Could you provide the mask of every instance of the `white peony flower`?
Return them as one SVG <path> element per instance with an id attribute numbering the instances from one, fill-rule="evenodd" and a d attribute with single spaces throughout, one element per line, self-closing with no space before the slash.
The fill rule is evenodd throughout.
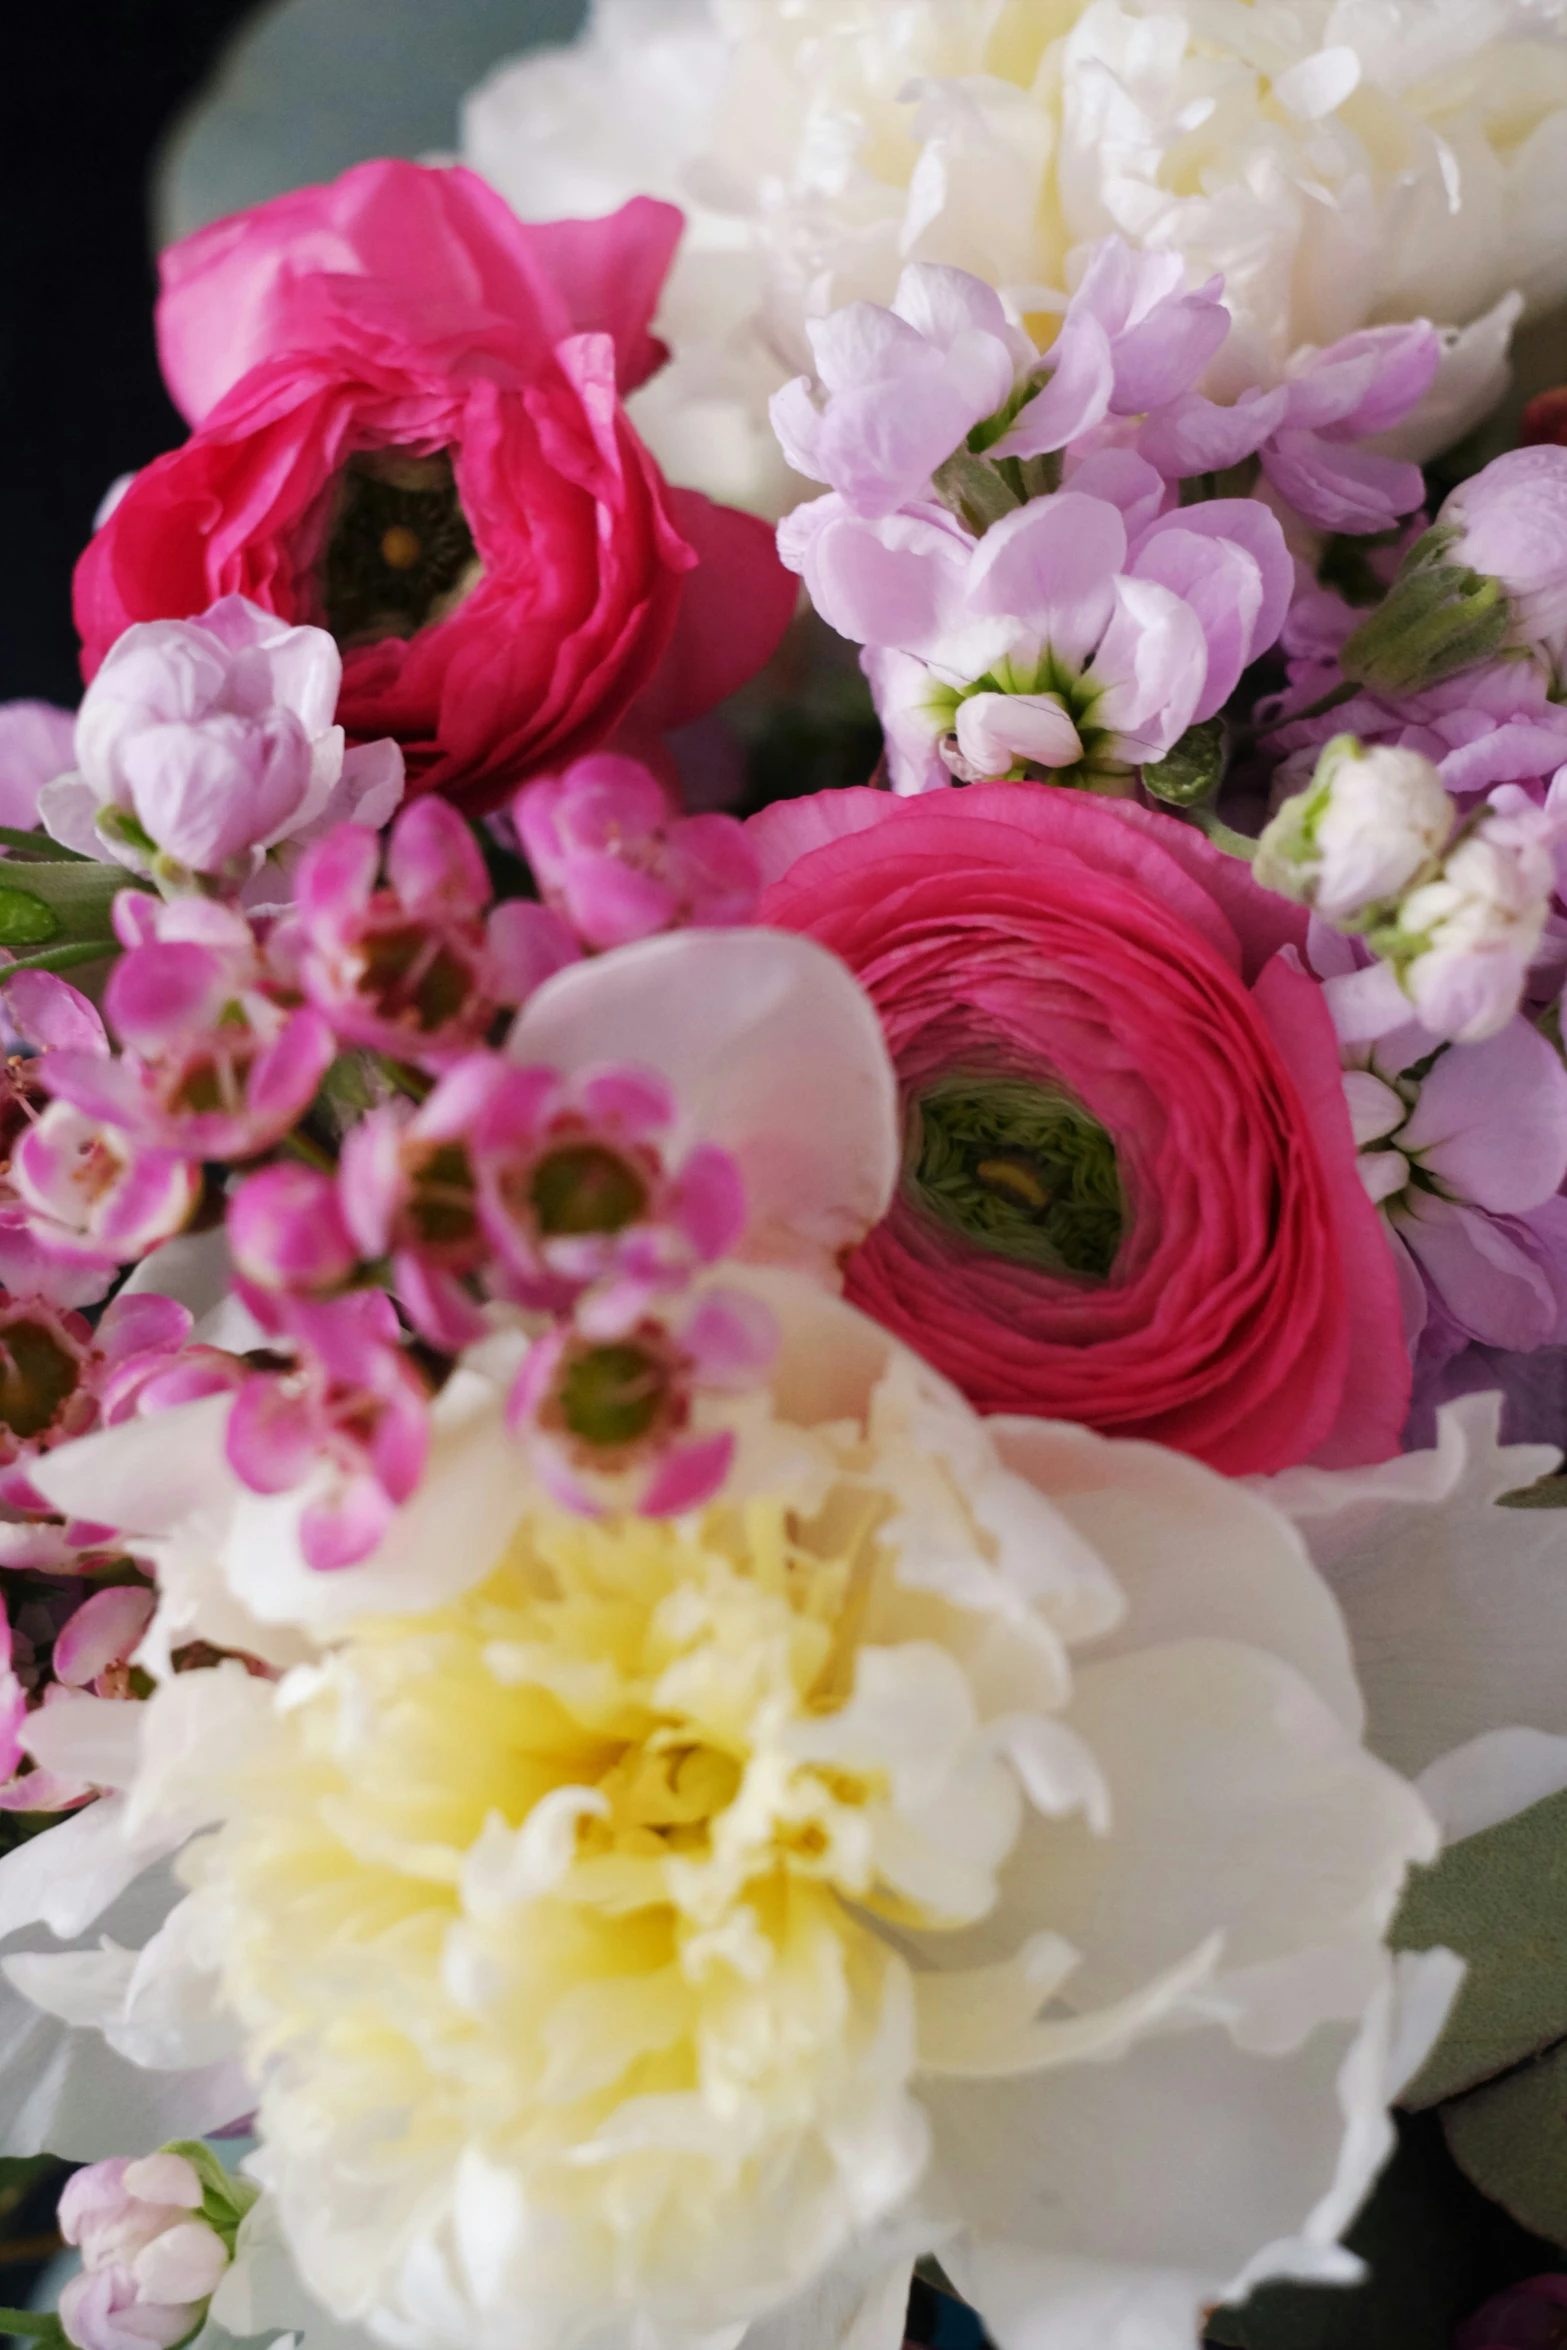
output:
<path id="1" fill-rule="evenodd" d="M 906 261 L 953 263 L 995 285 L 1046 341 L 1084 248 L 1112 231 L 1147 249 L 1181 254 L 1192 286 L 1221 270 L 1237 326 L 1206 388 L 1219 398 L 1280 379 L 1291 353 L 1373 323 L 1427 316 L 1451 329 L 1447 363 L 1422 408 L 1399 429 L 1397 453 L 1422 459 L 1454 439 L 1500 396 L 1517 294 L 1536 313 L 1567 295 L 1567 260 L 1557 228 L 1567 181 L 1567 34 L 1560 0 L 1330 0 L 1030 0 L 1005 8 L 946 0 L 597 0 L 581 42 L 504 66 L 467 101 L 464 154 L 529 218 L 604 212 L 640 191 L 681 202 L 691 223 L 660 313 L 675 363 L 633 400 L 632 411 L 673 477 L 776 514 L 801 494 L 766 431 L 766 397 L 812 361 L 804 324 L 857 297 L 887 303 Z"/>
<path id="2" fill-rule="evenodd" d="M 1408 1785 L 1366 1754 L 1342 1621 L 1288 1522 L 1263 1500 L 1179 1455 L 1039 1422 L 988 1422 L 876 1326 L 799 1274 L 754 1270 L 785 1339 L 734 1487 L 686 1520 L 581 1520 L 489 1474 L 505 1396 L 477 1352 L 467 1433 L 434 1461 L 423 1587 L 395 1611 L 294 1618 L 313 1658 L 269 1682 L 230 1662 L 163 1681 L 118 1752 L 127 1871 L 197 1835 L 177 1867 L 190 1892 L 147 1945 L 9 1958 L 9 1983 L 79 2031 L 95 2018 L 120 2059 L 167 2068 L 242 2051 L 259 2108 L 257 2170 L 304 2283 L 339 2318 L 402 2350 L 704 2342 L 754 2326 L 896 2350 L 913 2255 L 934 2246 L 1006 2350 L 1188 2350 L 1200 2306 L 1267 2274 L 1350 2275 L 1336 2241 L 1387 2149 L 1386 2096 L 1431 2039 L 1454 1977 L 1445 1953 L 1396 1971 L 1381 1939 L 1408 1864 L 1433 1852 L 1432 1822 Z M 59 1914 L 71 1821 L 0 1862 L 0 1918 Z M 95 1718 L 62 1705 L 37 1717 L 51 1753 L 85 1737 L 113 1781 Z M 494 1519 L 481 1563 L 451 1536 L 479 1488 Z M 78 1929 L 117 1870 L 99 1849 L 68 1911 Z M 221 1467 L 220 1432 L 185 1421 L 179 1451 Z M 168 1418 L 136 1429 L 147 1455 L 170 1455 Z"/>

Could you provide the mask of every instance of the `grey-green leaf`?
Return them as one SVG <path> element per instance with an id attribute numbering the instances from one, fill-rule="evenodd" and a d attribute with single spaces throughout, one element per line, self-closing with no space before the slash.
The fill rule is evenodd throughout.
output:
<path id="1" fill-rule="evenodd" d="M 1401 2101 L 1416 2108 L 1437 2104 L 1516 2066 L 1567 2034 L 1567 1791 L 1450 1847 L 1431 1868 L 1413 1873 L 1391 1933 L 1395 1947 L 1417 1950 L 1444 1944 L 1464 1957 L 1468 1970 L 1440 2040 Z"/>
<path id="2" fill-rule="evenodd" d="M 1533 2232 L 1567 2247 L 1567 2043 L 1566 2039 L 1535 2060 L 1444 2107 L 1441 2118 L 1454 2159 L 1479 2189 Z"/>

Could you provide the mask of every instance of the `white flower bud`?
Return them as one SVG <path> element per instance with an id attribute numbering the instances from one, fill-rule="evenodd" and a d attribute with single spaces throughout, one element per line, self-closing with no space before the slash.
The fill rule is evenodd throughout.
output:
<path id="1" fill-rule="evenodd" d="M 1447 857 L 1438 876 L 1409 894 L 1390 929 L 1372 943 L 1393 962 L 1421 1022 L 1432 1033 L 1462 1044 L 1481 1041 L 1498 1033 L 1517 1012 L 1530 966 L 1540 946 L 1555 883 L 1554 844 L 1560 819 L 1528 804 L 1515 808 L 1491 809 Z"/>
<path id="2" fill-rule="evenodd" d="M 1419 753 L 1390 746 L 1365 747 L 1348 733 L 1334 738 L 1323 749 L 1310 787 L 1284 804 L 1261 835 L 1253 874 L 1263 885 L 1311 906 L 1322 918 L 1343 929 L 1358 929 L 1434 869 L 1454 826 L 1456 811 L 1433 763 Z"/>

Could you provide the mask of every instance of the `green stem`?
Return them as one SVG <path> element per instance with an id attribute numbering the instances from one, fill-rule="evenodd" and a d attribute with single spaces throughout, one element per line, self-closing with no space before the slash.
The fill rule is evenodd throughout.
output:
<path id="1" fill-rule="evenodd" d="M 1257 840 L 1236 831 L 1209 809 L 1201 807 L 1190 807 L 1182 812 L 1187 820 L 1196 826 L 1213 845 L 1225 853 L 1239 858 L 1249 863 L 1255 859 L 1258 848 Z"/>
<path id="2" fill-rule="evenodd" d="M 282 1138 L 281 1148 L 301 1161 L 324 1172 L 336 1174 L 336 1162 L 325 1148 L 297 1130 Z"/>
<path id="3" fill-rule="evenodd" d="M 70 942 L 22 957 L 0 967 L 0 987 L 19 972 L 28 970 L 61 971 L 114 958 L 122 951 L 118 942 L 111 938 L 97 941 Z"/>
<path id="4" fill-rule="evenodd" d="M 66 861 L 88 863 L 100 862 L 55 841 L 45 833 L 0 825 L 0 847 L 28 851 L 50 862 Z"/>

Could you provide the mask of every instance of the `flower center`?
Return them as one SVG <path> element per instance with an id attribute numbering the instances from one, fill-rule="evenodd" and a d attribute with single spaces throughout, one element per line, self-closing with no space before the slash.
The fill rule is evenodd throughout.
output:
<path id="1" fill-rule="evenodd" d="M 552 1150 L 537 1162 L 530 1179 L 529 1200 L 541 1234 L 552 1237 L 619 1233 L 647 1211 L 648 1187 L 641 1174 L 621 1155 L 600 1142 L 584 1141 Z"/>
<path id="2" fill-rule="evenodd" d="M 478 1231 L 474 1175 L 465 1150 L 459 1142 L 429 1146 L 413 1172 L 406 1215 L 421 1247 L 437 1251 L 466 1251 L 475 1241 Z"/>
<path id="3" fill-rule="evenodd" d="M 385 927 L 371 927 L 360 941 L 361 967 L 358 992 L 371 1001 L 380 1017 L 411 1027 L 423 1034 L 433 1034 L 466 1014 L 475 996 L 474 972 L 452 942 L 424 924 L 392 918 Z"/>
<path id="4" fill-rule="evenodd" d="M 1067 1093 L 1007 1076 L 952 1075 L 919 1096 L 912 1109 L 904 1182 L 910 1195 L 942 1223 L 987 1250 L 1020 1263 L 1094 1279 L 1109 1276 L 1122 1237 L 1125 1213 L 1114 1142 L 1104 1126 Z"/>
<path id="5" fill-rule="evenodd" d="M 572 1354 L 563 1370 L 556 1397 L 562 1419 L 572 1435 L 596 1448 L 616 1448 L 640 1442 L 668 1412 L 673 1402 L 671 1366 L 646 1347 L 627 1341 L 592 1345 Z"/>
<path id="6" fill-rule="evenodd" d="M 409 639 L 424 627 L 448 616 L 475 583 L 480 568 L 473 537 L 459 499 L 449 450 L 426 456 L 384 449 L 351 457 L 337 481 L 335 509 L 320 567 L 319 583 L 328 629 L 344 649 L 388 638 Z"/>
<path id="7" fill-rule="evenodd" d="M 36 1438 L 53 1424 L 81 1381 L 78 1358 L 62 1344 L 57 1334 L 43 1323 L 17 1319 L 0 1330 L 0 1420 L 20 1440 Z"/>

